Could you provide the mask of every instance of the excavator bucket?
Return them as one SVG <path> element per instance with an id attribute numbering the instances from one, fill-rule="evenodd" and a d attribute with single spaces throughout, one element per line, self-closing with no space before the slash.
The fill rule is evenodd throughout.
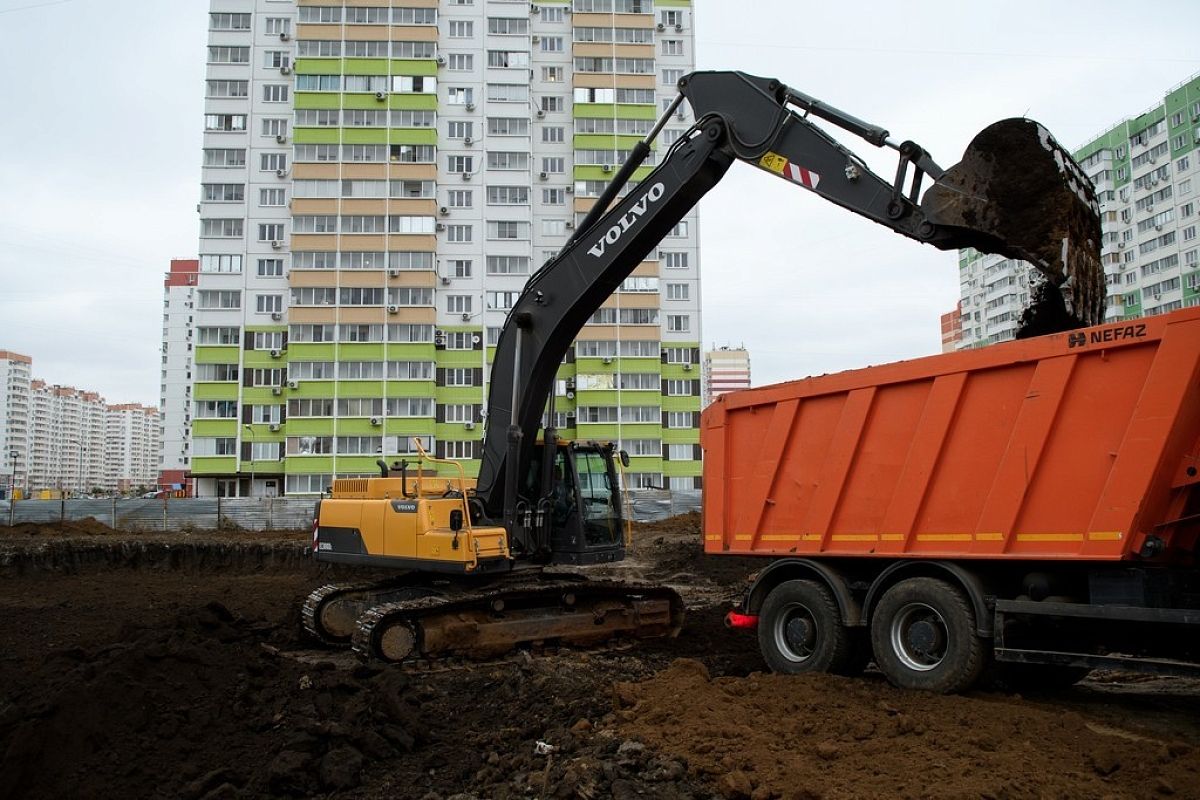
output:
<path id="1" fill-rule="evenodd" d="M 1099 255 L 1101 236 L 1098 202 L 1092 184 L 1067 151 L 1062 148 L 1042 125 L 1029 119 L 1015 118 L 992 123 L 973 139 L 960 162 L 946 171 L 926 192 L 920 204 L 928 219 L 935 224 L 958 229 L 974 248 L 1032 263 L 1045 279 L 1031 288 L 1031 302 L 1020 321 L 1017 338 L 1103 323 L 1105 306 L 1105 278 Z"/>

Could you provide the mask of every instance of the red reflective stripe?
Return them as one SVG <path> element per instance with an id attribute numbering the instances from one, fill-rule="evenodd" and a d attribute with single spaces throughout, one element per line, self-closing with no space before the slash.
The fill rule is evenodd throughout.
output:
<path id="1" fill-rule="evenodd" d="M 744 614 L 734 611 L 730 611 L 726 617 L 726 624 L 731 628 L 753 629 L 757 627 L 759 616 Z"/>

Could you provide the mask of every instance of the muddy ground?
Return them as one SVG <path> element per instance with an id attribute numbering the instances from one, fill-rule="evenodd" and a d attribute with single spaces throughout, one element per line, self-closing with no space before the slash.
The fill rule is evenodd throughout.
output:
<path id="1" fill-rule="evenodd" d="M 1072 689 L 1027 698 L 995 689 L 950 698 L 895 691 L 875 672 L 853 679 L 820 676 L 791 678 L 763 674 L 753 636 L 724 630 L 720 617 L 758 562 L 702 556 L 695 516 L 639 527 L 630 560 L 606 571 L 668 583 L 682 591 L 689 605 L 689 620 L 679 639 L 593 652 L 555 650 L 521 653 L 482 664 L 459 661 L 408 668 L 364 666 L 343 654 L 315 649 L 298 634 L 295 609 L 313 585 L 354 575 L 323 570 L 306 558 L 306 534 L 126 535 L 85 523 L 76 531 L 0 530 L 0 797 L 207 798 L 320 796 L 342 798 L 857 798 L 890 797 L 1085 798 L 1200 797 L 1200 685 L 1189 681 L 1100 675 Z"/>

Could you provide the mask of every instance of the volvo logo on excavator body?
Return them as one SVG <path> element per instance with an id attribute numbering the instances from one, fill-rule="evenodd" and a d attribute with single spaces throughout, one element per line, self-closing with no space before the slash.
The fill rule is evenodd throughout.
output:
<path id="1" fill-rule="evenodd" d="M 660 182 L 652 185 L 646 193 L 634 203 L 632 207 L 589 249 L 588 253 L 598 258 L 603 256 L 608 245 L 617 243 L 622 236 L 639 218 L 645 214 L 651 203 L 656 202 L 662 197 L 665 191 L 664 185 Z"/>

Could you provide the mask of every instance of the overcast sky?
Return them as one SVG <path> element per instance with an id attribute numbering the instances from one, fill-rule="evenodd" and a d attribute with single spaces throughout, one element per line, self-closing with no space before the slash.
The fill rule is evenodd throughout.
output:
<path id="1" fill-rule="evenodd" d="M 207 0 L 0 0 L 0 74 L 4 74 L 0 158 L 0 347 L 32 355 L 36 377 L 100 391 L 112 402 L 158 402 L 163 274 L 171 258 L 196 256 Z M 925 146 L 944 168 L 955 163 L 974 134 L 994 120 L 1025 114 L 1045 124 L 1066 147 L 1076 148 L 1114 123 L 1151 107 L 1170 89 L 1200 70 L 1200 2 L 1164 0 L 1134 8 L 1125 2 L 993 2 L 817 3 L 798 0 L 696 0 L 697 66 L 701 69 L 736 69 L 771 77 Z M 912 242 L 752 168 L 738 164 L 701 204 L 703 343 L 749 347 L 755 385 L 938 352 L 940 316 L 958 301 L 956 257 Z M 883 175 L 894 172 L 894 159 L 859 140 L 841 138 Z"/>

